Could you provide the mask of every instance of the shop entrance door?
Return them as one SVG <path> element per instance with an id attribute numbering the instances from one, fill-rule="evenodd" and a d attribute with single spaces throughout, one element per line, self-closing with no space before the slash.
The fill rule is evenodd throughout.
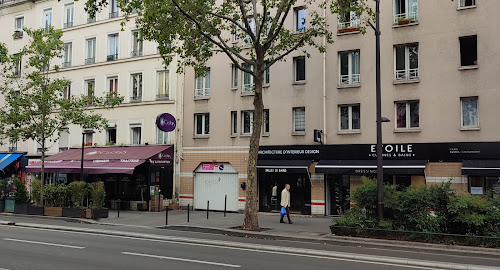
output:
<path id="1" fill-rule="evenodd" d="M 289 173 L 260 173 L 258 182 L 259 190 L 259 211 L 264 212 L 279 212 L 281 208 L 281 193 L 286 184 L 290 184 L 290 211 L 294 213 L 298 213 L 307 215 L 311 215 L 311 183 L 307 174 Z"/>
<path id="2" fill-rule="evenodd" d="M 350 193 L 350 175 L 326 175 L 326 210 L 326 214 L 335 216 L 340 215 L 340 212 L 344 213 L 348 209 L 350 208 L 350 204 L 347 198 Z"/>

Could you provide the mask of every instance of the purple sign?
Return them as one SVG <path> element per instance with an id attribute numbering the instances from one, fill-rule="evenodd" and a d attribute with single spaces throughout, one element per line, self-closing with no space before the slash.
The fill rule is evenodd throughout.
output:
<path id="1" fill-rule="evenodd" d="M 159 129 L 165 132 L 169 132 L 174 131 L 176 126 L 176 122 L 175 117 L 168 113 L 165 113 L 158 115 L 156 120 L 156 124 Z"/>

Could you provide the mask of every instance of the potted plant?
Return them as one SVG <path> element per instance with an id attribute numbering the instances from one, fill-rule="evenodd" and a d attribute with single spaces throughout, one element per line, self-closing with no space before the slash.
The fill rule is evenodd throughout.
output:
<path id="1" fill-rule="evenodd" d="M 172 199 L 168 206 L 169 210 L 180 210 L 180 206 L 178 201 L 176 199 Z"/>
<path id="2" fill-rule="evenodd" d="M 5 210 L 5 196 L 6 192 L 7 184 L 5 180 L 0 180 L 0 213 L 4 212 Z"/>
<path id="3" fill-rule="evenodd" d="M 17 214 L 27 214 L 27 210 L 28 202 L 29 200 L 27 191 L 24 182 L 17 178 L 15 178 L 14 181 L 15 188 L 14 197 L 14 213 Z"/>
<path id="4" fill-rule="evenodd" d="M 87 188 L 87 184 L 85 182 L 81 181 L 76 181 L 69 184 L 69 191 L 71 195 L 71 203 L 73 207 L 63 207 L 63 216 L 66 217 L 80 218 L 84 216 L 84 211 L 82 207 Z"/>
<path id="5" fill-rule="evenodd" d="M 31 181 L 31 198 L 34 205 L 28 205 L 27 212 L 28 215 L 43 215 L 44 213 L 44 208 L 41 202 L 41 192 L 42 194 L 41 181 L 38 179 L 34 179 L 36 180 Z"/>
<path id="6" fill-rule="evenodd" d="M 107 218 L 109 213 L 109 211 L 107 208 L 103 208 L 104 201 L 106 193 L 105 194 L 104 183 L 101 181 L 97 182 L 92 183 L 93 188 L 92 189 L 91 195 L 92 199 L 92 218 L 94 219 Z"/>
<path id="7" fill-rule="evenodd" d="M 15 30 L 13 36 L 14 39 L 19 39 L 23 37 L 23 31 L 21 30 Z"/>
<path id="8" fill-rule="evenodd" d="M 411 21 L 411 19 L 409 18 L 398 18 L 398 25 L 405 25 L 410 23 Z"/>
<path id="9" fill-rule="evenodd" d="M 60 198 L 60 189 L 58 190 L 57 186 L 56 186 L 52 184 L 48 184 L 50 185 L 47 185 L 43 188 L 43 192 L 46 203 L 44 207 L 44 215 L 49 216 L 51 216 L 62 217 L 62 208 L 59 203 L 60 203 L 61 199 Z"/>

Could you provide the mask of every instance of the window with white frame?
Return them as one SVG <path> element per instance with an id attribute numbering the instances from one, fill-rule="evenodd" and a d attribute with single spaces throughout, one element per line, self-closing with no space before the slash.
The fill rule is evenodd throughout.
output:
<path id="1" fill-rule="evenodd" d="M 404 45 L 396 45 L 394 48 L 394 53 L 395 69 L 394 78 L 396 81 L 413 80 L 417 80 L 419 77 L 419 69 L 418 48 L 418 44 L 406 44 Z"/>
<path id="2" fill-rule="evenodd" d="M 91 23 L 96 22 L 98 13 L 96 12 L 95 12 L 93 17 L 89 14 L 91 13 L 85 12 L 86 14 L 87 23 Z M 97 7 L 97 0 L 95 0 L 94 3 Z"/>
<path id="3" fill-rule="evenodd" d="M 210 118 L 208 113 L 204 113 L 200 114 L 195 114 L 195 135 L 209 135 L 209 134 L 210 128 L 209 130 L 210 124 Z"/>
<path id="4" fill-rule="evenodd" d="M 306 8 L 304 5 L 303 7 L 299 7 L 294 9 L 295 23 L 295 31 L 300 32 L 298 31 L 302 31 L 306 29 Z"/>
<path id="5" fill-rule="evenodd" d="M 461 126 L 464 127 L 479 127 L 478 114 L 478 97 L 464 97 L 466 98 L 461 98 L 462 119 L 461 123 L 462 122 Z"/>
<path id="6" fill-rule="evenodd" d="M 106 145 L 115 145 L 117 142 L 117 129 L 115 124 L 114 127 L 107 128 L 106 131 Z"/>
<path id="7" fill-rule="evenodd" d="M 306 72 L 305 68 L 305 57 L 303 56 L 299 56 L 301 57 L 295 57 L 293 58 L 294 72 L 294 81 L 297 82 L 301 82 L 305 81 L 305 76 Z"/>
<path id="8" fill-rule="evenodd" d="M 71 98 L 71 84 L 69 85 L 64 89 L 63 94 L 63 99 L 70 100 Z"/>
<path id="9" fill-rule="evenodd" d="M 17 141 L 9 140 L 9 144 L 8 151 L 11 152 L 17 152 L 18 150 L 18 148 Z"/>
<path id="10" fill-rule="evenodd" d="M 14 38 L 18 39 L 23 37 L 24 17 L 25 16 L 20 16 L 15 18 L 15 24 L 14 28 L 15 28 L 14 34 Z"/>
<path id="11" fill-rule="evenodd" d="M 263 112 L 263 132 L 264 134 L 268 134 L 270 131 L 270 120 L 269 109 L 264 109 Z"/>
<path id="12" fill-rule="evenodd" d="M 238 119 L 237 115 L 237 111 L 231 111 L 231 135 L 234 136 L 238 133 L 237 123 Z"/>
<path id="13" fill-rule="evenodd" d="M 264 85 L 267 86 L 270 84 L 270 67 L 269 67 L 265 70 L 264 77 Z"/>
<path id="14" fill-rule="evenodd" d="M 94 137 L 94 133 L 85 133 L 84 136 L 84 141 L 86 146 L 92 146 Z"/>
<path id="15" fill-rule="evenodd" d="M 92 64 L 96 62 L 95 60 L 96 52 L 96 38 L 88 38 L 90 39 L 86 39 L 86 56 L 85 63 L 88 64 Z"/>
<path id="16" fill-rule="evenodd" d="M 59 152 L 61 152 L 65 151 L 69 149 L 69 134 L 70 136 L 68 129 L 64 130 L 60 133 L 59 142 L 58 140 L 59 148 Z"/>
<path id="17" fill-rule="evenodd" d="M 206 76 L 199 76 L 196 78 L 196 82 L 195 97 L 209 97 L 210 95 L 210 68 L 207 68 L 205 75 Z"/>
<path id="18" fill-rule="evenodd" d="M 160 129 L 157 126 L 156 128 L 156 143 L 159 144 L 168 144 L 168 132 L 165 132 Z"/>
<path id="19" fill-rule="evenodd" d="M 72 3 L 68 4 L 67 3 L 64 7 L 64 28 L 68 28 L 73 26 L 74 18 L 74 4 Z"/>
<path id="20" fill-rule="evenodd" d="M 475 36 L 471 36 L 461 37 L 459 38 L 460 46 L 460 55 L 461 65 L 462 67 L 469 66 L 477 66 L 478 63 L 477 58 L 477 36 L 473 35 Z"/>
<path id="21" fill-rule="evenodd" d="M 63 55 L 63 60 L 62 67 L 64 68 L 71 67 L 72 65 L 72 42 L 69 42 L 64 44 Z"/>
<path id="22" fill-rule="evenodd" d="M 118 5 L 118 1 L 116 0 L 111 0 L 109 3 L 109 18 L 115 18 L 119 16 L 119 10 L 120 12 Z"/>
<path id="23" fill-rule="evenodd" d="M 169 100 L 170 98 L 169 83 L 170 77 L 169 73 L 170 74 L 168 70 L 164 70 L 160 71 L 157 71 L 157 100 Z"/>
<path id="24" fill-rule="evenodd" d="M 13 56 L 15 63 L 14 67 L 13 68 L 13 75 L 15 76 L 19 76 L 21 75 L 22 65 L 22 55 L 20 54 L 14 54 Z"/>
<path id="25" fill-rule="evenodd" d="M 108 90 L 107 92 L 109 96 L 113 97 L 117 97 L 118 95 L 118 77 L 116 76 L 111 77 L 107 78 L 107 82 Z"/>
<path id="26" fill-rule="evenodd" d="M 238 85 L 238 76 L 239 70 L 236 65 L 233 64 L 231 67 L 232 71 L 231 82 L 231 88 L 233 89 L 237 89 Z"/>
<path id="27" fill-rule="evenodd" d="M 139 74 L 132 74 L 131 77 L 132 82 L 132 87 L 131 102 L 133 102 L 142 101 L 143 79 L 142 73 L 137 73 Z"/>
<path id="28" fill-rule="evenodd" d="M 253 128 L 254 112 L 252 111 L 242 111 L 241 114 L 241 118 L 242 124 L 241 122 L 242 128 L 242 132 L 240 132 L 244 135 L 249 135 L 253 132 Z"/>
<path id="29" fill-rule="evenodd" d="M 142 129 L 140 124 L 130 124 L 130 144 L 133 145 L 140 145 L 141 143 Z"/>
<path id="30" fill-rule="evenodd" d="M 42 28 L 45 28 L 43 29 L 48 30 L 49 26 L 53 25 L 52 24 L 52 9 L 50 8 L 48 9 L 43 10 L 43 19 Z"/>
<path id="31" fill-rule="evenodd" d="M 293 131 L 296 132 L 304 132 L 305 130 L 305 107 L 295 107 L 297 108 L 293 108 Z"/>
<path id="32" fill-rule="evenodd" d="M 89 80 L 86 80 L 85 83 L 85 95 L 87 96 L 88 100 L 88 104 L 91 105 L 93 104 L 93 102 L 95 91 L 95 80 L 93 79 Z"/>
<path id="33" fill-rule="evenodd" d="M 394 22 L 392 22 L 396 25 L 402 25 L 418 21 L 418 0 L 393 0 L 394 2 Z"/>
<path id="34" fill-rule="evenodd" d="M 252 17 L 251 17 L 247 19 L 251 30 L 254 35 L 256 34 L 256 26 L 255 19 Z M 247 34 L 244 40 L 245 45 L 249 45 L 253 43 L 252 39 L 251 39 L 250 35 Z"/>
<path id="35" fill-rule="evenodd" d="M 251 73 L 243 71 L 242 70 L 243 74 L 242 93 L 253 93 L 254 91 L 254 78 Z M 243 63 L 243 68 L 247 70 L 253 71 L 254 70 L 252 65 L 244 64 Z"/>
<path id="36" fill-rule="evenodd" d="M 360 83 L 360 53 L 359 49 L 354 51 L 344 52 L 339 52 L 339 85 L 343 85 L 358 84 Z"/>
<path id="37" fill-rule="evenodd" d="M 343 105 L 339 106 L 339 130 L 341 131 L 360 130 L 360 106 L 361 105 L 358 104 L 354 105 Z"/>
<path id="38" fill-rule="evenodd" d="M 396 120 L 396 129 L 400 129 L 419 128 L 419 101 L 406 101 L 402 102 L 395 102 Z"/>
<path id="39" fill-rule="evenodd" d="M 476 0 L 459 0 L 458 3 L 459 7 L 472 7 L 476 5 Z"/>
<path id="40" fill-rule="evenodd" d="M 118 50 L 119 44 L 118 35 L 119 34 L 116 33 L 108 35 L 108 50 L 107 61 L 111 61 L 119 59 L 118 58 Z"/>
<path id="41" fill-rule="evenodd" d="M 138 57 L 143 55 L 143 41 L 139 30 L 136 30 L 132 31 L 132 40 L 131 57 Z"/>
<path id="42" fill-rule="evenodd" d="M 360 23 L 360 19 L 358 15 L 353 11 L 349 11 L 351 12 L 340 13 L 338 16 L 338 25 L 337 30 L 338 28 L 338 33 L 343 33 L 350 32 L 359 31 Z"/>

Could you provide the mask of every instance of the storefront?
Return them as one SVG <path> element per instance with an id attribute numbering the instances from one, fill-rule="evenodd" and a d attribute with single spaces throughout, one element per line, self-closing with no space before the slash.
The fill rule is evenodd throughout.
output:
<path id="1" fill-rule="evenodd" d="M 112 208 L 118 207 L 115 202 L 119 199 L 123 202 L 120 208 L 129 209 L 129 202 L 136 201 L 149 201 L 152 193 L 159 189 L 165 199 L 173 199 L 173 146 L 131 146 L 129 147 L 90 147 L 84 149 L 83 174 L 80 176 L 82 148 L 78 148 L 65 151 L 46 158 L 45 163 L 45 173 L 54 175 L 56 179 L 65 178 L 67 183 L 82 179 L 89 182 L 104 181 L 106 192 L 106 206 Z M 27 171 L 33 173 L 41 173 L 41 161 L 28 166 Z"/>

